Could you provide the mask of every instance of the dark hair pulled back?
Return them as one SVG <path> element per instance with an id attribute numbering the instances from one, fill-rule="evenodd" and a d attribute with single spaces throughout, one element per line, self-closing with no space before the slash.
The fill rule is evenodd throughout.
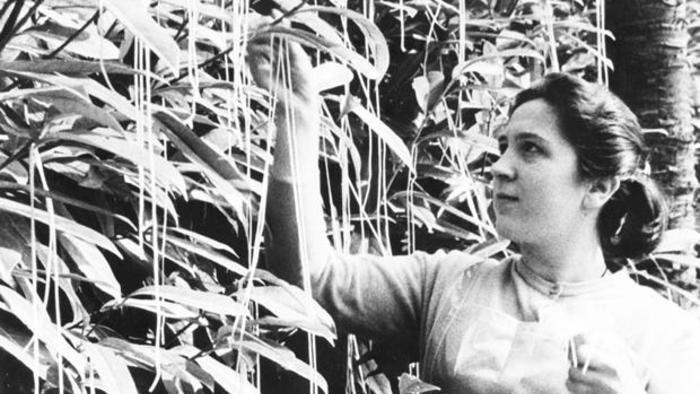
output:
<path id="1" fill-rule="evenodd" d="M 667 220 L 667 211 L 665 199 L 653 181 L 643 173 L 648 150 L 645 144 L 637 118 L 621 100 L 601 85 L 593 84 L 572 75 L 561 73 L 551 73 L 517 95 L 511 109 L 511 113 L 523 103 L 537 99 L 542 99 L 555 108 L 560 121 L 560 126 L 568 142 L 572 144 L 577 154 L 579 175 L 586 180 L 608 178 L 616 176 L 621 179 L 620 187 L 602 209 L 599 215 L 597 227 L 603 249 L 607 257 L 618 257 L 637 258 L 652 251 L 658 244 Z"/>

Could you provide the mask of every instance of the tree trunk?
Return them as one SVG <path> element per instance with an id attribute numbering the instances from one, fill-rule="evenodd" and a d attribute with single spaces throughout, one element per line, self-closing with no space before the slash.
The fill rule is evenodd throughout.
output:
<path id="1" fill-rule="evenodd" d="M 669 198 L 671 228 L 693 227 L 695 219 L 693 204 L 693 196 L 697 183 L 695 175 L 694 137 L 692 123 L 691 69 L 687 56 L 686 9 L 686 0 L 606 0 L 607 25 L 617 39 L 608 43 L 615 68 L 611 81 L 611 87 L 631 108 L 637 115 L 643 128 L 665 130 L 667 134 L 647 133 L 647 141 L 651 148 L 650 160 L 653 178 L 657 181 Z"/>

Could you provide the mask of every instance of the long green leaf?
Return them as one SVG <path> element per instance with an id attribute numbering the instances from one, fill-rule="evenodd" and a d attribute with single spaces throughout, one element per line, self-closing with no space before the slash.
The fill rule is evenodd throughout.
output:
<path id="1" fill-rule="evenodd" d="M 211 375 L 194 362 L 186 359 L 175 352 L 171 350 L 159 348 L 158 350 L 160 361 L 159 367 L 164 374 L 162 377 L 164 385 L 168 381 L 179 380 L 194 387 L 201 387 L 202 384 L 208 388 L 212 393 L 214 390 L 214 380 Z M 145 369 L 154 370 L 156 361 L 156 350 L 154 346 L 142 345 L 137 345 L 118 338 L 110 337 L 99 342 L 100 345 L 113 349 L 126 359 Z"/>
<path id="2" fill-rule="evenodd" d="M 356 23 L 364 35 L 365 41 L 373 50 L 374 62 L 374 66 L 378 71 L 380 76 L 385 75 L 390 63 L 390 58 L 388 46 L 384 34 L 374 22 L 360 13 L 344 7 L 335 7 L 312 5 L 314 6 L 302 7 L 297 13 L 311 12 L 328 13 L 347 18 Z"/>
<path id="3" fill-rule="evenodd" d="M 65 114 L 77 114 L 93 120 L 101 125 L 123 132 L 121 125 L 108 113 L 101 108 L 93 104 L 88 100 L 72 92 L 61 90 L 56 90 L 52 91 L 34 92 L 30 96 L 46 102 L 53 106 L 61 112 Z"/>
<path id="4" fill-rule="evenodd" d="M 302 30 L 280 26 L 271 26 L 257 32 L 256 36 L 261 37 L 266 37 L 271 35 L 282 38 L 285 38 L 320 51 L 326 52 L 347 63 L 356 70 L 371 79 L 380 79 L 386 70 L 379 69 L 379 66 L 384 66 L 384 64 L 373 65 L 365 58 L 354 51 L 346 47 L 332 42 L 324 38 Z"/>
<path id="5" fill-rule="evenodd" d="M 12 272 L 16 266 L 20 263 L 22 258 L 22 254 L 16 250 L 0 246 L 0 280 L 6 283 L 13 283 Z"/>
<path id="6" fill-rule="evenodd" d="M 684 254 L 668 253 L 655 253 L 652 257 L 659 259 L 667 260 L 673 263 L 686 267 L 700 269 L 700 258 Z"/>
<path id="7" fill-rule="evenodd" d="M 28 347 L 30 337 L 19 339 L 17 333 L 12 333 L 8 331 L 2 326 L 4 322 L 0 321 L 0 347 L 19 361 L 35 373 L 42 379 L 46 380 L 48 377 L 48 371 L 52 363 L 55 364 L 55 360 L 51 359 L 43 346 L 40 347 L 38 361 L 33 356 L 31 347 Z"/>
<path id="8" fill-rule="evenodd" d="M 58 132 L 43 140 L 44 142 L 55 141 L 73 141 L 107 151 L 130 161 L 135 164 L 140 165 L 147 169 L 151 169 L 150 160 L 153 159 L 154 171 L 156 179 L 169 185 L 184 195 L 186 194 L 186 188 L 184 179 L 178 170 L 166 159 L 155 153 L 150 153 L 134 141 L 118 138 L 105 137 L 94 134 L 73 134 L 65 132 Z"/>
<path id="9" fill-rule="evenodd" d="M 101 64 L 97 61 L 89 61 L 73 59 L 51 59 L 47 60 L 37 59 L 29 61 L 14 61 L 10 62 L 0 61 L 0 74 L 14 72 L 12 71 L 52 74 L 56 73 L 72 77 L 89 75 L 102 72 Z M 124 64 L 116 62 L 103 62 L 104 70 L 109 74 L 124 74 L 122 75 L 137 74 L 136 70 Z"/>
<path id="10" fill-rule="evenodd" d="M 1 308 L 14 315 L 26 326 L 31 329 L 36 337 L 40 340 L 55 354 L 59 354 L 69 362 L 79 371 L 84 371 L 86 366 L 86 361 L 63 337 L 60 333 L 64 330 L 53 323 L 43 307 L 43 303 L 39 302 L 36 307 L 26 299 L 14 291 L 4 286 L 0 286 L 0 295 L 7 306 L 0 304 Z"/>
<path id="11" fill-rule="evenodd" d="M 236 302 L 230 297 L 222 295 L 172 286 L 165 285 L 161 286 L 149 286 L 141 288 L 130 294 L 129 297 L 155 297 L 158 295 L 164 299 L 213 313 L 222 315 L 233 316 L 246 316 L 248 312 L 245 306 Z"/>
<path id="12" fill-rule="evenodd" d="M 191 160 L 199 165 L 202 171 L 216 187 L 221 196 L 225 199 L 241 219 L 245 217 L 244 205 L 248 203 L 247 199 L 233 186 L 233 182 L 242 179 L 241 174 L 215 151 L 207 145 L 178 119 L 172 115 L 165 112 L 158 112 L 153 115 L 163 125 L 162 130 L 177 147 Z"/>
<path id="13" fill-rule="evenodd" d="M 320 92 L 321 91 L 333 89 L 350 83 L 354 77 L 353 73 L 346 67 L 336 62 L 325 62 L 314 68 L 314 73 L 317 77 L 316 84 Z"/>
<path id="14" fill-rule="evenodd" d="M 220 329 L 217 335 L 217 342 L 219 345 L 217 352 L 227 352 L 231 349 L 241 348 L 256 353 L 265 358 L 276 363 L 285 369 L 293 372 L 315 384 L 319 388 L 326 393 L 328 393 L 328 386 L 326 381 L 319 372 L 307 364 L 296 358 L 293 352 L 289 349 L 277 343 L 259 338 L 247 332 L 233 332 L 229 326 L 225 326 Z M 242 335 L 242 340 L 238 340 Z"/>
<path id="15" fill-rule="evenodd" d="M 328 118 L 325 117 L 321 119 L 323 126 L 322 131 L 322 135 L 326 142 L 334 147 L 334 152 L 325 152 L 324 158 L 329 158 L 339 163 L 341 162 L 340 152 L 346 152 L 349 154 L 349 158 L 355 173 L 355 179 L 361 179 L 361 175 L 362 161 L 361 156 L 357 147 L 352 140 L 346 133 L 342 132 L 336 124 Z M 330 133 L 323 132 L 326 130 L 330 131 Z M 337 138 L 337 145 L 335 141 Z"/>
<path id="16" fill-rule="evenodd" d="M 350 98 L 348 104 L 348 110 L 356 115 L 369 126 L 371 130 L 375 132 L 378 137 L 386 143 L 387 147 L 395 153 L 407 167 L 411 171 L 413 171 L 413 161 L 410 152 L 404 143 L 393 130 L 377 117 L 360 104 L 359 100 L 355 98 Z"/>
<path id="17" fill-rule="evenodd" d="M 458 80 L 460 75 L 462 75 L 471 65 L 482 62 L 486 60 L 492 59 L 512 57 L 530 57 L 544 62 L 544 58 L 542 54 L 535 50 L 523 48 L 504 50 L 485 54 L 466 61 L 455 66 L 452 72 L 452 80 Z"/>
<path id="18" fill-rule="evenodd" d="M 510 243 L 510 240 L 500 240 L 497 238 L 492 238 L 487 241 L 477 244 L 469 248 L 468 252 L 472 255 L 484 258 L 489 258 L 498 253 L 502 252 L 507 249 Z"/>
<path id="19" fill-rule="evenodd" d="M 0 228 L 0 245 L 3 249 L 2 262 L 1 260 L 3 274 L 2 278 L 7 284 L 14 285 L 15 283 L 13 277 L 17 272 L 25 267 L 30 265 L 30 252 L 28 253 L 29 246 L 26 241 L 26 234 L 21 234 L 26 231 L 17 220 L 18 217 L 11 213 L 0 211 L 0 220 L 3 224 Z M 13 258 L 19 257 L 18 262 Z"/>
<path id="20" fill-rule="evenodd" d="M 242 276 L 248 274 L 248 269 L 220 253 L 197 244 L 174 236 L 166 237 L 168 242 L 184 251 L 198 255 L 207 259 L 225 268 Z"/>
<path id="21" fill-rule="evenodd" d="M 178 74 L 180 59 L 180 50 L 177 44 L 164 28 L 157 24 L 150 16 L 148 9 L 148 3 L 140 0 L 104 0 L 103 4 L 134 35 L 143 42 L 167 64 L 174 76 Z"/>
<path id="22" fill-rule="evenodd" d="M 426 193 L 414 191 L 412 194 L 413 199 L 421 199 L 451 214 L 472 224 L 480 227 L 490 232 L 495 231 L 483 221 L 476 217 L 467 214 L 437 198 L 433 197 Z M 404 191 L 396 193 L 390 197 L 391 200 L 396 199 L 408 199 L 408 192 Z"/>
<path id="23" fill-rule="evenodd" d="M 76 29 L 72 27 L 62 26 L 51 21 L 48 21 L 40 25 L 36 25 L 25 31 L 26 34 L 39 38 L 52 51 L 57 49 L 63 45 L 62 51 L 83 57 L 93 59 L 116 60 L 119 56 L 119 49 L 110 41 L 106 39 L 99 34 L 94 24 L 89 24 L 80 32 Z"/>
<path id="24" fill-rule="evenodd" d="M 205 2 L 199 2 L 196 4 L 198 16 L 218 19 L 227 22 L 236 16 L 225 8 L 216 6 L 216 5 Z M 158 6 L 162 7 L 165 4 L 171 5 L 176 7 L 185 12 L 191 4 L 186 0 L 164 0 L 158 2 Z M 169 8 L 168 11 L 172 11 Z"/>
<path id="25" fill-rule="evenodd" d="M 553 21 L 552 23 L 554 28 L 561 29 L 561 28 L 586 31 L 597 34 L 603 33 L 604 35 L 613 40 L 615 40 L 615 37 L 611 31 L 604 29 L 600 29 L 588 21 L 584 22 L 578 21 L 573 19 L 561 20 Z"/>
<path id="26" fill-rule="evenodd" d="M 116 298 L 121 298 L 121 286 L 115 277 L 109 264 L 98 248 L 91 244 L 76 238 L 69 235 L 61 234 L 59 237 L 61 244 L 71 258 L 77 265 L 79 270 L 89 278 L 96 280 L 95 285 L 106 293 Z"/>
<path id="27" fill-rule="evenodd" d="M 121 255 L 112 242 L 106 237 L 92 229 L 58 215 L 53 215 L 53 219 L 57 230 L 74 236 L 85 241 L 99 246 L 111 252 L 115 255 L 121 257 Z M 28 205 L 0 197 L 0 210 L 20 215 L 31 219 L 32 218 L 40 222 L 48 225 L 50 221 L 50 217 L 49 213 L 36 207 L 33 209 Z"/>
<path id="28" fill-rule="evenodd" d="M 190 346 L 182 345 L 174 348 L 171 350 L 189 358 L 197 357 L 193 360 L 205 370 L 212 375 L 214 379 L 223 389 L 232 394 L 259 394 L 259 390 L 248 381 L 245 376 L 232 369 L 210 356 L 204 355 L 198 355 L 202 352 L 197 348 Z"/>
<path id="29" fill-rule="evenodd" d="M 126 225 L 132 230 L 136 230 L 135 225 L 127 218 L 114 212 L 86 202 L 85 201 L 69 197 L 61 193 L 54 191 L 46 191 L 42 189 L 35 189 L 34 191 L 37 196 L 48 197 L 54 200 L 79 208 L 113 218 L 117 219 Z M 29 194 L 31 187 L 27 185 L 20 184 L 13 182 L 0 181 L 0 189 L 15 190 L 22 190 Z"/>
<path id="30" fill-rule="evenodd" d="M 343 45 L 343 41 L 338 30 L 322 19 L 316 13 L 304 12 L 309 10 L 309 6 L 303 0 L 275 0 L 275 2 L 290 20 L 296 23 L 300 23 L 306 26 L 313 32 L 336 44 Z"/>
<path id="31" fill-rule="evenodd" d="M 153 116 L 165 126 L 164 130 L 166 134 L 172 134 L 185 144 L 187 150 L 194 154 L 198 161 L 210 168 L 223 179 L 227 181 L 243 181 L 245 177 L 218 152 L 201 140 L 193 131 L 172 115 L 165 112 L 156 112 Z"/>
<path id="32" fill-rule="evenodd" d="M 139 309 L 153 313 L 160 313 L 165 319 L 186 320 L 197 318 L 199 314 L 195 311 L 177 303 L 163 300 L 158 301 L 151 299 L 126 298 L 121 300 L 112 300 L 107 302 L 101 307 L 101 311 L 106 311 L 117 308 L 128 307 Z"/>
<path id="33" fill-rule="evenodd" d="M 130 119 L 135 121 L 137 116 L 137 110 L 125 97 L 113 91 L 102 85 L 93 79 L 89 78 L 68 77 L 68 76 L 52 74 L 45 74 L 36 72 L 24 71 L 13 71 L 14 74 L 67 89 L 74 92 L 80 90 L 104 102 Z M 165 83 L 166 81 L 151 73 L 151 77 Z M 8 95 L 12 92 L 7 92 L 3 93 Z"/>
<path id="34" fill-rule="evenodd" d="M 59 87 L 50 86 L 48 87 L 32 88 L 20 89 L 16 89 L 5 92 L 0 92 L 0 102 L 4 102 L 19 99 L 24 99 L 24 98 L 44 93 L 55 92 L 63 89 Z"/>
<path id="35" fill-rule="evenodd" d="M 122 394 L 138 394 L 138 391 L 126 364 L 122 358 L 116 356 L 112 349 L 87 342 L 83 345 L 93 367 L 99 376 L 101 382 L 107 393 Z"/>
<path id="36" fill-rule="evenodd" d="M 240 342 L 240 346 L 245 349 L 256 353 L 265 358 L 276 363 L 282 367 L 297 374 L 313 383 L 324 392 L 328 394 L 328 385 L 324 378 L 313 368 L 295 357 L 293 352 L 287 348 L 280 345 L 265 341 L 251 335 L 247 335 L 245 339 Z"/>
<path id="37" fill-rule="evenodd" d="M 104 102 L 131 120 L 135 121 L 138 115 L 136 107 L 129 102 L 125 97 L 109 89 L 92 79 L 88 78 L 73 78 L 72 81 L 80 84 L 88 94 Z M 59 81 L 65 78 L 60 76 L 56 78 Z"/>
<path id="38" fill-rule="evenodd" d="M 250 298 L 275 314 L 278 318 L 277 322 L 300 328 L 308 332 L 325 338 L 331 345 L 337 337 L 335 325 L 331 316 L 307 294 L 301 289 L 295 286 L 256 286 L 251 289 Z"/>
<path id="39" fill-rule="evenodd" d="M 206 245 L 210 248 L 224 251 L 234 256 L 238 257 L 238 255 L 231 247 L 227 245 L 202 234 L 184 228 L 178 227 L 172 227 L 167 230 L 171 232 L 175 232 L 190 238 L 194 241 Z"/>
<path id="40" fill-rule="evenodd" d="M 86 319 L 89 315 L 77 294 L 75 288 L 73 281 L 63 274 L 71 273 L 63 259 L 47 246 L 38 242 L 36 244 L 36 255 L 46 268 L 46 272 L 59 273 L 59 287 L 67 299 L 73 319 L 72 323 L 76 323 L 82 319 Z M 29 252 L 28 248 L 24 251 Z"/>
<path id="41" fill-rule="evenodd" d="M 28 172 L 26 168 L 19 162 L 15 160 L 8 162 L 7 161 L 9 157 L 5 153 L 0 153 L 0 162 L 7 164 L 0 172 L 8 175 L 13 178 L 13 181 L 7 183 L 12 183 L 20 185 L 25 185 L 28 181 Z"/>

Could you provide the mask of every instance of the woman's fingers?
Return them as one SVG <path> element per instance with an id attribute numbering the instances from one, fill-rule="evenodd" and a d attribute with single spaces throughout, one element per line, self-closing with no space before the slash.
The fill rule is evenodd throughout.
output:
<path id="1" fill-rule="evenodd" d="M 620 365 L 622 362 L 619 358 L 610 352 L 606 352 L 602 349 L 586 343 L 585 343 L 575 347 L 574 351 L 578 360 L 578 364 L 573 366 L 584 374 L 590 371 L 594 371 L 612 376 L 616 376 L 620 369 Z"/>
<path id="2" fill-rule="evenodd" d="M 611 345 L 605 347 L 602 341 L 593 341 L 589 336 L 578 335 L 570 341 L 569 358 L 571 363 L 566 384 L 571 393 L 618 393 L 622 394 L 631 393 L 644 393 L 643 387 L 635 373 L 632 362 L 627 353 Z"/>
<path id="3" fill-rule="evenodd" d="M 581 366 L 576 366 L 572 365 L 569 369 L 568 379 L 566 385 L 571 393 L 580 394 L 586 393 L 607 394 L 613 394 L 615 393 L 624 394 L 616 388 L 621 385 L 619 379 L 612 377 L 609 373 L 603 372 L 597 369 L 590 369 L 586 370 Z"/>
<path id="4" fill-rule="evenodd" d="M 314 100 L 317 94 L 312 77 L 312 67 L 309 57 L 298 43 L 282 39 L 266 34 L 262 34 L 253 37 L 248 43 L 246 60 L 250 68 L 251 74 L 256 84 L 269 92 L 279 100 L 285 103 L 300 101 L 303 106 Z"/>
<path id="5" fill-rule="evenodd" d="M 574 394 L 597 394 L 594 387 L 590 385 L 583 383 L 570 380 L 567 380 L 566 387 L 569 393 Z"/>
<path id="6" fill-rule="evenodd" d="M 279 43 L 272 40 L 268 37 L 257 36 L 249 41 L 246 48 L 246 61 L 249 65 L 252 77 L 257 85 L 265 89 L 270 90 L 281 82 L 281 73 L 273 72 L 279 63 L 279 57 L 275 54 L 280 51 Z"/>
<path id="7" fill-rule="evenodd" d="M 583 371 L 582 368 L 571 366 L 569 369 L 568 379 L 569 381 L 587 385 L 599 385 L 601 382 L 606 380 L 607 375 L 598 371 L 594 370 Z"/>
<path id="8" fill-rule="evenodd" d="M 606 364 L 605 355 L 601 355 L 597 348 L 593 344 L 593 342 L 589 335 L 581 334 L 575 336 L 570 340 L 569 347 L 569 360 L 573 366 L 580 368 L 585 372 L 590 368 L 593 367 L 597 369 L 604 366 Z"/>

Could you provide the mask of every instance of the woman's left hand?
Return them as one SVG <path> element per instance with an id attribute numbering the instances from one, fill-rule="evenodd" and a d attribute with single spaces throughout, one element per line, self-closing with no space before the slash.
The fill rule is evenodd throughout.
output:
<path id="1" fill-rule="evenodd" d="M 570 393 L 575 394 L 639 394 L 646 393 L 643 385 L 637 377 L 631 361 L 625 353 L 618 351 L 613 347 L 606 347 L 591 340 L 589 336 L 579 334 L 572 339 L 569 351 L 569 360 L 571 364 L 566 385 Z"/>

